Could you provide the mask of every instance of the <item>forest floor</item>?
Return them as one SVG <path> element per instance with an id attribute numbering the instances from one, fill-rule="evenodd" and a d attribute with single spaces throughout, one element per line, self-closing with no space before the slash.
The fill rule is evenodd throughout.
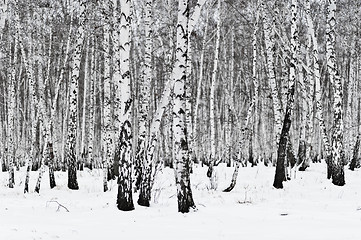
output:
<path id="1" fill-rule="evenodd" d="M 326 177 L 326 166 L 322 164 L 313 164 L 306 172 L 296 172 L 296 177 L 284 184 L 284 189 L 278 191 L 272 187 L 275 168 L 262 166 L 241 168 L 235 189 L 228 194 L 221 191 L 229 185 L 233 169 L 221 165 L 217 167 L 218 179 L 218 190 L 209 190 L 209 181 L 206 175 L 207 169 L 195 166 L 191 179 L 194 198 L 198 211 L 187 214 L 177 213 L 177 201 L 173 170 L 166 167 L 157 177 L 153 191 L 151 207 L 147 208 L 136 205 L 137 195 L 134 194 L 135 210 L 130 212 L 119 211 L 116 207 L 117 181 L 110 182 L 111 191 L 102 193 L 102 171 L 78 171 L 79 191 L 68 190 L 66 185 L 67 177 L 66 173 L 56 172 L 57 188 L 50 190 L 47 175 L 45 175 L 40 194 L 32 192 L 23 195 L 23 182 L 25 178 L 25 168 L 16 173 L 16 187 L 12 189 L 7 188 L 8 173 L 0 173 L 0 240 L 55 239 L 140 239 L 208 239 L 238 239 L 253 240 L 257 239 L 278 240 L 304 240 L 317 239 L 338 240 L 361 239 L 361 169 L 354 172 L 346 170 L 346 185 L 342 187 L 334 186 Z M 30 187 L 34 188 L 37 172 L 32 172 Z M 65 207 L 59 207 L 58 203 Z"/>

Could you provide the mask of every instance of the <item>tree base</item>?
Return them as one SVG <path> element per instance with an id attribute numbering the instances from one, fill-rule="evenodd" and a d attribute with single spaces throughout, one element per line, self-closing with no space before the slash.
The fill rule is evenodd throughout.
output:
<path id="1" fill-rule="evenodd" d="M 337 186 L 344 186 L 345 185 L 345 181 L 344 178 L 333 178 L 332 183 Z"/>
<path id="2" fill-rule="evenodd" d="M 273 187 L 277 189 L 283 189 L 283 183 L 282 182 L 278 183 L 280 182 L 274 182 Z"/>
<path id="3" fill-rule="evenodd" d="M 138 201 L 137 200 L 138 205 L 146 207 L 149 207 L 150 206 L 150 202 L 149 199 L 146 198 L 140 195 Z"/>
<path id="4" fill-rule="evenodd" d="M 122 211 L 131 211 L 135 209 L 134 206 L 133 202 L 131 201 L 127 201 L 127 200 L 123 198 L 119 199 L 118 197 L 117 204 L 117 208 Z"/>

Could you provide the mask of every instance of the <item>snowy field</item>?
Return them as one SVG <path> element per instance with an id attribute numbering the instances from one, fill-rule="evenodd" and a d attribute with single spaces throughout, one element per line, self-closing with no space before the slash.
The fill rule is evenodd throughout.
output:
<path id="1" fill-rule="evenodd" d="M 265 239 L 269 240 L 296 239 L 304 240 L 319 239 L 336 240 L 361 239 L 361 171 L 352 172 L 346 169 L 346 185 L 342 187 L 333 186 L 326 178 L 326 167 L 323 163 L 311 166 L 306 172 L 296 172 L 296 178 L 286 183 L 284 190 L 277 190 L 272 187 L 274 172 L 274 168 L 264 166 L 241 168 L 237 184 L 231 193 L 222 193 L 223 189 L 228 186 L 233 169 L 222 166 L 217 167 L 219 187 L 217 191 L 210 191 L 205 168 L 195 168 L 191 178 L 194 197 L 198 211 L 187 214 L 178 214 L 173 171 L 167 168 L 162 170 L 154 186 L 152 204 L 150 208 L 141 207 L 136 204 L 137 196 L 134 196 L 136 210 L 129 212 L 120 212 L 115 205 L 117 191 L 116 182 L 111 182 L 111 192 L 102 193 L 102 177 L 100 171 L 93 172 L 85 171 L 78 173 L 79 191 L 68 190 L 66 186 L 66 173 L 56 172 L 57 188 L 49 190 L 47 175 L 43 182 L 40 195 L 33 192 L 37 173 L 33 173 L 30 186 L 32 191 L 28 194 L 23 194 L 23 181 L 25 177 L 25 169 L 16 173 L 16 188 L 10 189 L 6 188 L 8 173 L 0 173 L 0 240 L 55 239 L 168 239 L 235 239 L 242 240 Z M 70 211 L 68 213 L 63 207 L 58 208 L 58 202 Z"/>

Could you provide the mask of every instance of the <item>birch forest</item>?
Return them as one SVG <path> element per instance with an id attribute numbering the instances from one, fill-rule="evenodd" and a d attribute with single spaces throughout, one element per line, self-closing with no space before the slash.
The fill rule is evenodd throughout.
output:
<path id="1" fill-rule="evenodd" d="M 361 1 L 355 0 L 105 0 L 1 0 L 0 5 L 0 153 L 2 182 L 0 188 L 21 189 L 21 194 L 27 196 L 64 189 L 74 192 L 82 190 L 81 180 L 84 174 L 90 174 L 90 183 L 101 188 L 100 197 L 110 192 L 116 192 L 110 203 L 114 210 L 130 211 L 142 207 L 153 207 L 159 191 L 155 186 L 159 175 L 170 168 L 172 173 L 167 179 L 172 184 L 178 211 L 182 213 L 195 212 L 202 207 L 197 198 L 199 189 L 192 179 L 202 176 L 201 184 L 206 184 L 208 193 L 226 196 L 243 184 L 238 178 L 250 169 L 265 169 L 273 173 L 265 186 L 276 192 L 301 178 L 307 179 L 314 166 L 321 166 L 320 180 L 343 189 L 354 181 L 352 177 L 361 165 L 359 153 L 361 137 L 360 120 L 361 104 Z M 224 178 L 223 169 L 229 173 Z"/>

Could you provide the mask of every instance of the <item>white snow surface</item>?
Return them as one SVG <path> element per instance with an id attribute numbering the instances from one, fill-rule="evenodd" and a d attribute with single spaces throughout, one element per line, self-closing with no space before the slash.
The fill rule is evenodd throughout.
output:
<path id="1" fill-rule="evenodd" d="M 229 193 L 221 192 L 229 184 L 233 169 L 221 165 L 217 167 L 219 187 L 216 191 L 209 190 L 209 181 L 205 174 L 208 169 L 195 166 L 191 179 L 193 194 L 198 211 L 185 214 L 178 213 L 173 169 L 164 168 L 157 177 L 153 190 L 151 208 L 142 207 L 136 204 L 137 194 L 133 195 L 136 210 L 128 212 L 119 211 L 116 206 L 117 185 L 115 180 L 110 183 L 111 191 L 102 193 L 102 172 L 86 170 L 77 173 L 80 190 L 76 191 L 67 189 L 67 174 L 63 172 L 55 172 L 57 186 L 54 190 L 49 188 L 48 176 L 46 172 L 39 195 L 33 191 L 35 184 L 37 173 L 32 171 L 30 184 L 31 192 L 23 195 L 23 184 L 25 177 L 25 169 L 16 172 L 16 185 L 14 189 L 7 188 L 8 173 L 0 172 L 0 240 L 51 239 L 136 239 L 208 239 L 227 239 L 247 240 L 260 239 L 291 240 L 333 239 L 338 240 L 361 239 L 361 171 L 346 171 L 346 185 L 342 187 L 334 186 L 326 177 L 326 164 L 314 164 L 304 172 L 297 172 L 296 177 L 284 184 L 284 189 L 278 190 L 272 187 L 275 168 L 262 166 L 241 168 L 235 189 Z M 69 212 L 60 206 L 54 200 L 67 208 Z"/>

